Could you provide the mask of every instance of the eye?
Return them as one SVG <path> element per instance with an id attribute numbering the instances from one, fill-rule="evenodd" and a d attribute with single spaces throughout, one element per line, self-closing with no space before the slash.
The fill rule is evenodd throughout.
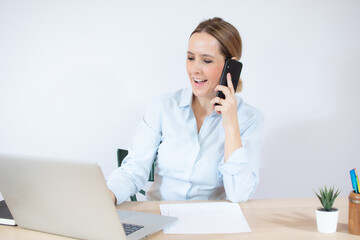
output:
<path id="1" fill-rule="evenodd" d="M 205 60 L 203 61 L 207 64 L 212 63 L 212 61 L 210 60 Z"/>
<path id="2" fill-rule="evenodd" d="M 186 58 L 190 61 L 193 61 L 194 59 L 194 57 L 187 56 L 189 57 Z"/>

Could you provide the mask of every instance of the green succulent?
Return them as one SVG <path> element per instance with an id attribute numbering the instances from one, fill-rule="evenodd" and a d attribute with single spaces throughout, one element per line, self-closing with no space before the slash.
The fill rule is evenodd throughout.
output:
<path id="1" fill-rule="evenodd" d="M 332 207 L 334 203 L 335 200 L 341 191 L 337 190 L 334 193 L 334 187 L 328 189 L 325 185 L 323 188 L 319 188 L 319 194 L 314 191 L 316 195 L 320 201 L 325 211 L 329 211 L 333 210 Z"/>

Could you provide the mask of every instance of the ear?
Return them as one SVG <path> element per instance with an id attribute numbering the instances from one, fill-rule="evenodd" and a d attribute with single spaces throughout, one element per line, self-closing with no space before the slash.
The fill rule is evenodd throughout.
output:
<path id="1" fill-rule="evenodd" d="M 237 58 L 235 57 L 230 58 L 237 61 Z"/>

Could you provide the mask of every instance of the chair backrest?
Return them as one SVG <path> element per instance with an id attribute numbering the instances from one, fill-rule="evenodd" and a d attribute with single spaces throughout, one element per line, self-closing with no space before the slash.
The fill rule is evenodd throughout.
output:
<path id="1" fill-rule="evenodd" d="M 124 159 L 128 154 L 128 150 L 122 149 L 118 149 L 117 151 L 117 155 L 118 167 L 120 167 Z M 156 158 L 155 158 L 152 164 L 151 171 L 150 169 L 149 177 L 148 181 L 150 182 L 154 182 L 154 175 L 156 163 Z M 136 195 L 134 195 L 130 197 L 131 201 L 137 201 Z M 142 189 L 139 192 L 145 196 L 146 192 Z"/>
<path id="2" fill-rule="evenodd" d="M 118 167 L 120 167 L 122 163 L 122 162 L 124 159 L 128 154 L 128 150 L 122 149 L 118 149 L 117 151 L 117 155 Z"/>
<path id="3" fill-rule="evenodd" d="M 117 151 L 117 155 L 118 167 L 120 167 L 122 163 L 122 162 L 124 159 L 128 154 L 128 150 L 122 149 L 118 149 Z M 154 175 L 156 164 L 156 158 L 155 158 L 152 164 L 152 166 L 150 172 L 148 181 L 153 182 L 154 182 Z"/>

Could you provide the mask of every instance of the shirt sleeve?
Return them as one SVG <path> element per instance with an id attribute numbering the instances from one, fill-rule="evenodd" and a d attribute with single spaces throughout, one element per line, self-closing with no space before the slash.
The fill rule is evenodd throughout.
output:
<path id="1" fill-rule="evenodd" d="M 136 194 L 145 185 L 148 180 L 149 174 L 153 161 L 154 161 L 161 137 L 161 115 L 160 106 L 161 102 L 159 99 L 155 99 L 150 108 L 143 118 L 137 130 L 133 141 L 129 149 L 129 152 L 127 156 L 123 161 L 122 166 L 115 170 L 107 179 L 107 187 L 115 194 L 117 201 L 117 205 L 127 200 L 132 195 Z"/>
<path id="2" fill-rule="evenodd" d="M 263 128 L 264 118 L 262 114 L 258 112 L 245 131 L 241 134 L 242 146 L 233 152 L 229 157 L 226 163 L 222 162 L 219 167 L 220 174 L 222 174 L 225 191 L 228 199 L 233 202 L 243 202 L 248 200 L 252 195 L 254 193 L 259 181 L 259 158 L 263 137 Z"/>

